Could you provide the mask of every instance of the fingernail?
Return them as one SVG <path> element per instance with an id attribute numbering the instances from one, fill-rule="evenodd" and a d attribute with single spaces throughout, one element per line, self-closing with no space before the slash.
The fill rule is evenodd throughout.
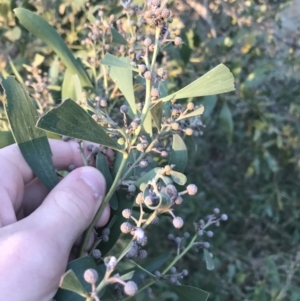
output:
<path id="1" fill-rule="evenodd" d="M 98 172 L 95 170 L 88 170 L 90 171 L 85 171 L 81 172 L 81 174 L 80 178 L 93 190 L 95 198 L 100 198 L 102 199 L 104 194 L 105 184 L 103 181 L 103 177 L 100 176 L 99 172 Z"/>

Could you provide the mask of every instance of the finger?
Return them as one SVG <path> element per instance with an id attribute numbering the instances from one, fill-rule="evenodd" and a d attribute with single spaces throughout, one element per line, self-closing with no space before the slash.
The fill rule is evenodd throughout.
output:
<path id="1" fill-rule="evenodd" d="M 1 211 L 8 210 L 4 208 L 8 204 L 12 203 L 15 212 L 20 209 L 22 203 L 24 190 L 24 186 L 35 178 L 34 174 L 24 159 L 17 145 L 15 144 L 0 150 L 0 164 L 1 168 L 0 179 L 1 205 Z M 65 142 L 58 140 L 49 140 L 50 145 L 53 155 L 52 159 L 55 168 L 59 170 L 66 169 L 72 164 L 76 166 L 83 166 L 83 161 L 78 147 L 78 143 L 74 141 Z M 2 224 L 5 225 L 10 224 L 1 220 Z M 12 211 L 9 216 L 9 220 L 12 220 Z"/>
<path id="2" fill-rule="evenodd" d="M 69 252 L 77 237 L 82 234 L 91 222 L 97 210 L 105 195 L 105 180 L 102 174 L 94 168 L 90 167 L 82 167 L 75 170 L 65 177 L 49 194 L 41 206 L 28 217 L 32 223 L 42 231 L 46 237 L 52 241 L 55 245 L 59 245 L 61 250 Z M 108 221 L 108 215 L 103 218 Z"/>

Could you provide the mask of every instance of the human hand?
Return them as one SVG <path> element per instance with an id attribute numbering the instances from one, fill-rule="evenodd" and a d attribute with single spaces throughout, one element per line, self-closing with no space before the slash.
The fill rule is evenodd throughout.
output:
<path id="1" fill-rule="evenodd" d="M 0 291 L 2 300 L 21 301 L 48 301 L 52 299 L 58 287 L 60 279 L 64 272 L 74 243 L 89 225 L 102 201 L 105 194 L 106 185 L 103 175 L 93 167 L 81 167 L 76 169 L 69 174 L 48 194 L 48 190 L 35 176 L 23 158 L 17 145 L 12 145 L 0 150 Z M 53 155 L 53 164 L 57 170 L 66 170 L 71 163 L 78 167 L 84 165 L 76 141 L 64 142 L 56 140 L 49 140 Z M 102 216 L 97 224 L 98 227 L 106 224 L 108 220 L 110 209 L 106 207 Z"/>

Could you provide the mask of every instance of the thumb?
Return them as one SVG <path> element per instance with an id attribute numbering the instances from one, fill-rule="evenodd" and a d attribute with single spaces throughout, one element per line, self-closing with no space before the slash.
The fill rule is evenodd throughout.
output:
<path id="1" fill-rule="evenodd" d="M 47 233 L 47 238 L 57 243 L 63 250 L 70 249 L 79 235 L 81 235 L 91 222 L 105 195 L 106 185 L 103 175 L 96 169 L 92 167 L 81 167 L 73 171 L 64 178 L 48 195 L 40 207 L 30 216 L 33 223 L 37 225 L 44 234 Z M 104 219 L 108 220 L 108 216 Z"/>

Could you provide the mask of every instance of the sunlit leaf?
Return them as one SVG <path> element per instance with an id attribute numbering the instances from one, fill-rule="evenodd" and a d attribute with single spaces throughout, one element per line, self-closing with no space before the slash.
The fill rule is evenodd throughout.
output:
<path id="1" fill-rule="evenodd" d="M 17 143 L 24 158 L 35 174 L 48 189 L 52 189 L 58 182 L 58 179 L 52 163 L 52 154 L 47 137 L 45 132 L 35 127 L 38 115 L 33 103 L 26 90 L 18 83 L 17 83 L 13 77 L 9 77 L 1 80 L 1 85 L 5 93 L 6 99 L 4 106 L 14 138 Z"/>
<path id="2" fill-rule="evenodd" d="M 194 110 L 193 112 L 186 114 L 183 116 L 181 116 L 175 120 L 177 121 L 187 118 L 193 117 L 195 116 L 202 115 L 204 111 L 204 106 L 200 106 L 199 108 Z"/>
<path id="3" fill-rule="evenodd" d="M 113 66 L 125 68 L 132 69 L 132 66 L 128 62 L 121 59 L 115 56 L 110 54 L 111 53 L 106 53 L 103 59 L 100 60 L 100 63 L 103 65 Z"/>
<path id="4" fill-rule="evenodd" d="M 234 79 L 232 74 L 226 66 L 222 64 L 220 64 L 187 86 L 180 90 L 172 94 L 162 98 L 159 100 L 165 101 L 169 101 L 173 99 L 180 99 L 184 98 L 204 96 L 208 95 L 212 95 L 229 92 L 235 90 L 234 85 Z"/>
<path id="5" fill-rule="evenodd" d="M 127 45 L 128 44 L 126 40 L 116 29 L 112 28 L 111 29 L 112 39 L 112 43 L 115 44 Z"/>
<path id="6" fill-rule="evenodd" d="M 14 138 L 11 132 L 9 131 L 0 131 L 0 148 L 2 148 L 12 144 L 15 143 Z"/>
<path id="7" fill-rule="evenodd" d="M 160 101 L 155 104 L 155 105 L 151 107 L 151 114 L 155 124 L 158 130 L 160 130 L 162 121 L 163 109 L 163 103 Z"/>
<path id="8" fill-rule="evenodd" d="M 153 134 L 152 125 L 152 117 L 150 112 L 148 110 L 148 112 L 144 121 L 143 126 L 144 129 L 147 134 L 148 134 L 151 138 Z"/>
<path id="9" fill-rule="evenodd" d="M 174 164 L 175 168 L 174 169 L 180 172 L 184 171 L 186 167 L 188 159 L 188 154 L 186 146 L 183 140 L 178 134 L 174 134 L 173 136 L 172 151 L 171 156 L 169 162 L 169 164 Z"/>
<path id="10" fill-rule="evenodd" d="M 96 163 L 96 167 L 103 175 L 106 181 L 106 191 L 108 192 L 111 187 L 112 183 L 113 183 L 113 179 L 110 172 L 105 156 L 100 152 L 97 154 Z M 116 194 L 114 193 L 109 202 L 112 209 L 117 210 L 118 206 L 118 200 Z"/>
<path id="11" fill-rule="evenodd" d="M 62 99 L 63 101 L 69 98 L 75 101 L 77 100 L 76 97 L 75 84 L 73 80 L 73 74 L 71 70 L 67 68 L 64 75 L 64 79 L 63 80 L 61 94 L 62 92 Z"/>
<path id="12" fill-rule="evenodd" d="M 88 294 L 83 287 L 77 277 L 73 270 L 68 270 L 62 277 L 60 283 L 60 288 L 71 291 L 81 296 L 86 297 L 88 296 Z"/>
<path id="13" fill-rule="evenodd" d="M 23 8 L 15 8 L 14 11 L 21 24 L 29 31 L 34 35 L 42 40 L 59 56 L 62 61 L 70 70 L 74 74 L 78 74 L 83 87 L 93 87 L 88 76 L 81 63 L 77 60 L 75 58 L 72 53 L 64 42 L 62 38 L 50 24 L 45 20 L 43 18 L 32 12 Z"/>
<path id="14" fill-rule="evenodd" d="M 180 185 L 184 185 L 186 183 L 187 179 L 187 177 L 183 174 L 179 172 L 174 171 L 173 169 L 171 172 L 171 176 L 174 182 Z"/>
<path id="15" fill-rule="evenodd" d="M 232 139 L 233 129 L 233 122 L 231 112 L 226 102 L 225 104 L 225 101 L 220 112 L 220 116 L 221 128 L 222 128 L 226 131 L 227 137 L 228 142 L 230 143 Z"/>
<path id="16" fill-rule="evenodd" d="M 74 138 L 85 140 L 101 144 L 105 146 L 118 150 L 122 149 L 113 139 L 109 137 L 105 130 L 99 125 L 96 122 L 90 115 L 75 102 L 67 98 L 63 103 L 56 107 L 52 109 L 41 117 L 39 119 L 37 123 L 38 127 L 48 131 Z"/>
<path id="17" fill-rule="evenodd" d="M 182 285 L 175 285 L 168 283 L 168 287 L 169 287 L 171 291 L 175 292 L 179 298 L 179 300 L 190 301 L 207 301 L 209 296 L 209 293 L 198 288 L 190 286 Z"/>
<path id="18" fill-rule="evenodd" d="M 129 104 L 131 108 L 133 113 L 136 114 L 136 106 L 134 93 L 133 84 L 132 70 L 130 69 L 117 66 L 110 66 L 109 76 L 110 74 L 110 76 L 124 96 Z M 117 59 L 123 62 L 130 64 L 130 58 L 128 57 L 121 57 Z"/>
<path id="19" fill-rule="evenodd" d="M 72 80 L 74 85 L 76 98 L 75 101 L 81 100 L 82 98 L 82 89 L 81 84 L 79 78 L 77 74 L 73 74 L 72 76 Z"/>
<path id="20" fill-rule="evenodd" d="M 207 270 L 213 270 L 214 268 L 214 263 L 213 259 L 211 255 L 207 250 L 208 249 L 203 249 L 204 255 L 204 259 L 206 263 L 206 266 Z"/>

